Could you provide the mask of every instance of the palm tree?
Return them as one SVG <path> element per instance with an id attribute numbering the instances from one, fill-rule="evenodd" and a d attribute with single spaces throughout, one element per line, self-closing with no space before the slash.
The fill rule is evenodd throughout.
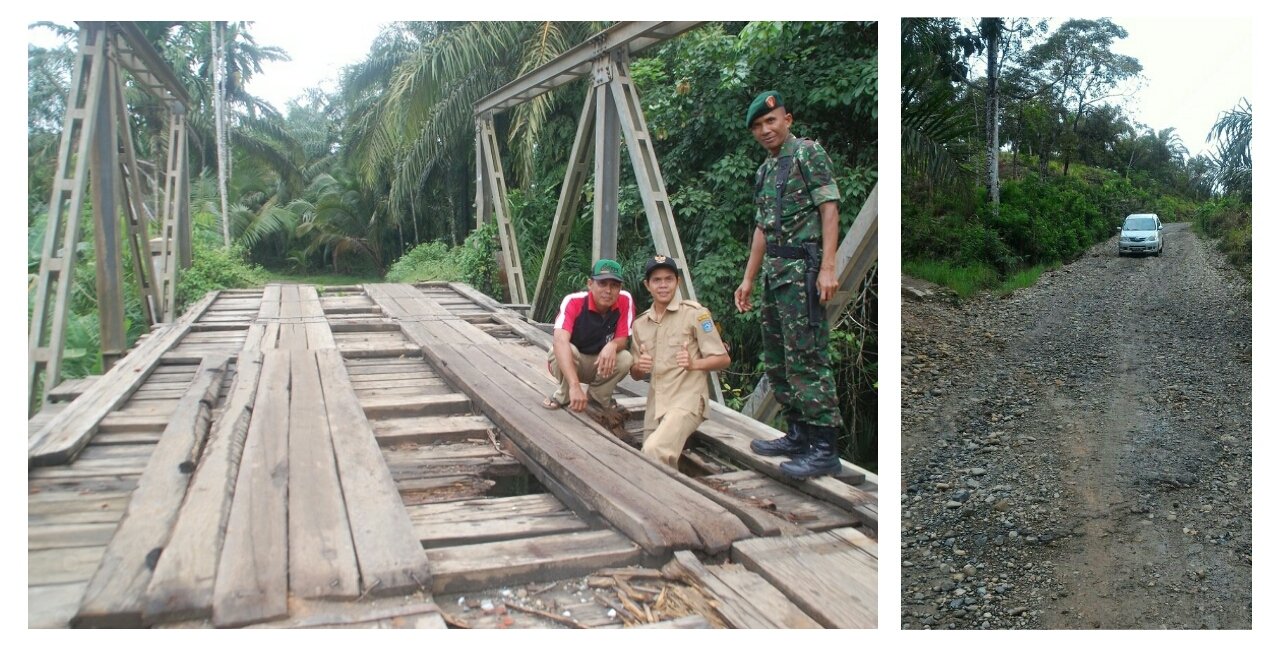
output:
<path id="1" fill-rule="evenodd" d="M 494 90 L 545 63 L 600 28 L 587 22 L 542 22 L 399 23 L 391 26 L 375 45 L 369 59 L 350 70 L 343 85 L 352 118 L 346 136 L 348 161 L 366 188 L 387 183 L 388 209 L 386 216 L 396 227 L 416 210 L 415 204 L 435 186 L 456 180 L 469 165 L 474 141 L 473 104 Z M 533 158 L 539 134 L 549 115 L 561 105 L 558 93 L 549 93 L 516 107 L 503 124 L 513 151 L 513 178 L 519 186 L 527 186 L 532 177 Z"/>
<path id="2" fill-rule="evenodd" d="M 1252 125 L 1252 111 L 1250 102 L 1243 97 L 1237 106 L 1231 110 L 1222 112 L 1206 138 L 1206 142 L 1219 140 L 1217 150 L 1211 154 L 1214 168 L 1214 179 L 1223 192 L 1229 194 L 1239 194 L 1247 201 L 1251 201 L 1252 177 L 1251 147 Z"/>

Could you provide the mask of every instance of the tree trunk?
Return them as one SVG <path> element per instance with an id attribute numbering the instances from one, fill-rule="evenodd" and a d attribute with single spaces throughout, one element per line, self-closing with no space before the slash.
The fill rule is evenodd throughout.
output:
<path id="1" fill-rule="evenodd" d="M 1000 29 L 999 19 L 983 18 L 983 32 L 986 37 L 987 57 L 987 90 L 986 113 L 988 145 L 988 200 L 993 204 L 993 215 L 998 217 L 1000 200 L 999 191 L 999 105 L 997 61 Z"/>
<path id="2" fill-rule="evenodd" d="M 220 197 L 222 226 L 224 237 L 224 246 L 230 249 L 228 214 L 226 147 L 226 139 L 224 123 L 225 72 L 223 68 L 224 60 L 222 30 L 222 25 L 216 21 L 211 24 L 211 33 L 213 53 L 212 71 L 214 90 L 213 100 L 215 116 L 215 127 L 219 193 Z"/>

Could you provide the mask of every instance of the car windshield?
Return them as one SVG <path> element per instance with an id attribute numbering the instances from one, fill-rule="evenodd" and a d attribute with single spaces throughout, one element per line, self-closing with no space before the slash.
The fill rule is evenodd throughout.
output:
<path id="1" fill-rule="evenodd" d="M 1147 230 L 1155 230 L 1155 219 L 1150 217 L 1144 217 L 1142 218 L 1131 218 L 1125 221 L 1123 228 L 1125 230 L 1136 230 L 1140 231 Z"/>

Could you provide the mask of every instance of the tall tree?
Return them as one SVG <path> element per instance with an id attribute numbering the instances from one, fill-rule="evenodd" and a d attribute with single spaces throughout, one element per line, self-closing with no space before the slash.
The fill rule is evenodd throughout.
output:
<path id="1" fill-rule="evenodd" d="M 1206 138 L 1206 143 L 1217 139 L 1219 143 L 1211 158 L 1214 168 L 1214 180 L 1224 193 L 1241 195 L 1246 201 L 1251 201 L 1252 179 L 1251 145 L 1252 129 L 1252 105 L 1246 98 L 1241 98 L 1239 104 L 1231 110 L 1222 112 Z"/>
<path id="2" fill-rule="evenodd" d="M 1062 143 L 1063 175 L 1068 173 L 1073 151 L 1078 144 L 1077 129 L 1086 111 L 1106 100 L 1119 96 L 1115 93 L 1122 83 L 1139 75 L 1143 67 L 1136 58 L 1114 52 L 1111 48 L 1116 39 L 1128 38 L 1127 31 L 1107 18 L 1096 20 L 1072 19 L 1063 24 L 1042 43 L 1035 46 L 1029 52 L 1028 67 L 1055 95 L 1055 103 L 1061 111 L 1061 118 L 1050 145 Z"/>

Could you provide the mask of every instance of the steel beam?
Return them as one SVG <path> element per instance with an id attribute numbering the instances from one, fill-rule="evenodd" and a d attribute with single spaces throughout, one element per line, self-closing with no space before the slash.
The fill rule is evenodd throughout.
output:
<path id="1" fill-rule="evenodd" d="M 509 299 L 516 304 L 528 304 L 527 296 L 518 247 L 517 237 L 508 214 L 507 189 L 503 173 L 493 121 L 491 117 L 483 117 L 479 121 L 484 167 L 488 185 L 491 191 L 489 197 L 498 228 L 503 267 L 506 274 L 509 292 Z"/>
<path id="2" fill-rule="evenodd" d="M 120 200 L 123 194 L 120 177 L 118 124 L 113 91 L 117 83 L 118 72 L 116 66 L 108 65 L 104 71 L 105 76 L 99 87 L 99 96 L 93 100 L 96 124 L 92 139 L 89 175 L 94 219 L 95 272 L 96 294 L 100 334 L 99 345 L 104 373 L 125 353 L 124 311 L 122 260 L 120 245 Z"/>
<path id="3" fill-rule="evenodd" d="M 595 120 L 597 94 L 607 94 L 607 88 L 593 87 L 587 92 L 561 189 L 538 279 L 529 316 L 535 318 L 548 315 L 553 299 L 554 281 L 569 241 L 581 198 L 581 191 L 591 166 L 593 146 L 592 127 Z"/>
<path id="4" fill-rule="evenodd" d="M 107 63 L 105 59 L 105 30 L 100 23 L 86 23 L 79 33 L 79 52 L 74 65 L 60 143 L 57 167 L 53 184 L 32 318 L 29 328 L 28 364 L 28 398 L 29 414 L 33 412 L 36 404 L 46 400 L 50 390 L 60 382 L 68 299 L 74 276 L 80 230 L 80 214 L 96 120 L 97 107 L 94 103 L 101 93 Z M 37 384 L 41 371 L 45 371 L 43 386 Z M 38 398 L 38 392 L 43 392 L 44 398 Z"/>
<path id="5" fill-rule="evenodd" d="M 617 250 L 619 186 L 621 153 L 620 149 L 621 131 L 616 102 L 606 86 L 604 91 L 596 92 L 595 154 L 594 175 L 595 181 L 592 259 L 617 259 Z M 611 53 L 603 58 L 607 68 L 613 68 L 608 63 L 615 55 Z"/>
<path id="6" fill-rule="evenodd" d="M 590 72 L 596 58 L 609 51 L 625 47 L 627 52 L 633 54 L 654 44 L 671 38 L 700 25 L 701 21 L 653 21 L 649 22 L 622 22 L 600 32 L 583 43 L 568 50 L 542 66 L 520 77 L 475 103 L 475 115 L 479 116 L 503 111 L 584 76 Z"/>
<path id="7" fill-rule="evenodd" d="M 139 290 L 141 307 L 148 326 L 158 324 L 162 301 L 154 277 L 154 266 L 151 262 L 151 253 L 147 237 L 149 220 L 142 192 L 142 179 L 133 145 L 132 131 L 124 96 L 123 79 L 116 73 L 113 88 L 117 122 L 122 143 L 121 176 L 125 186 L 123 194 L 126 221 L 127 239 L 132 257 L 133 271 Z"/>
<path id="8" fill-rule="evenodd" d="M 611 58 L 612 76 L 609 85 L 625 139 L 657 254 L 669 256 L 676 260 L 680 270 L 681 282 L 674 299 L 679 300 L 685 296 L 696 301 L 696 292 L 689 266 L 678 232 L 655 152 L 652 145 L 638 94 L 630 76 L 628 59 L 624 54 Z M 723 403 L 724 399 L 717 372 L 709 372 L 708 378 L 709 393 L 716 402 Z"/>
<path id="9" fill-rule="evenodd" d="M 187 107 L 190 103 L 190 98 L 182 84 L 161 56 L 150 43 L 134 22 L 108 22 L 107 26 L 111 33 L 113 40 L 112 56 L 119 64 L 130 72 L 137 85 L 158 99 L 177 101 Z"/>
<path id="10" fill-rule="evenodd" d="M 878 258 L 878 183 L 869 194 L 853 224 L 838 248 L 836 262 L 838 287 L 836 293 L 826 306 L 826 316 L 829 324 L 833 326 L 843 314 L 849 302 L 856 294 L 856 289 Z M 762 377 L 751 395 L 747 399 L 741 412 L 761 422 L 770 422 L 777 416 L 780 408 L 767 377 Z"/>

